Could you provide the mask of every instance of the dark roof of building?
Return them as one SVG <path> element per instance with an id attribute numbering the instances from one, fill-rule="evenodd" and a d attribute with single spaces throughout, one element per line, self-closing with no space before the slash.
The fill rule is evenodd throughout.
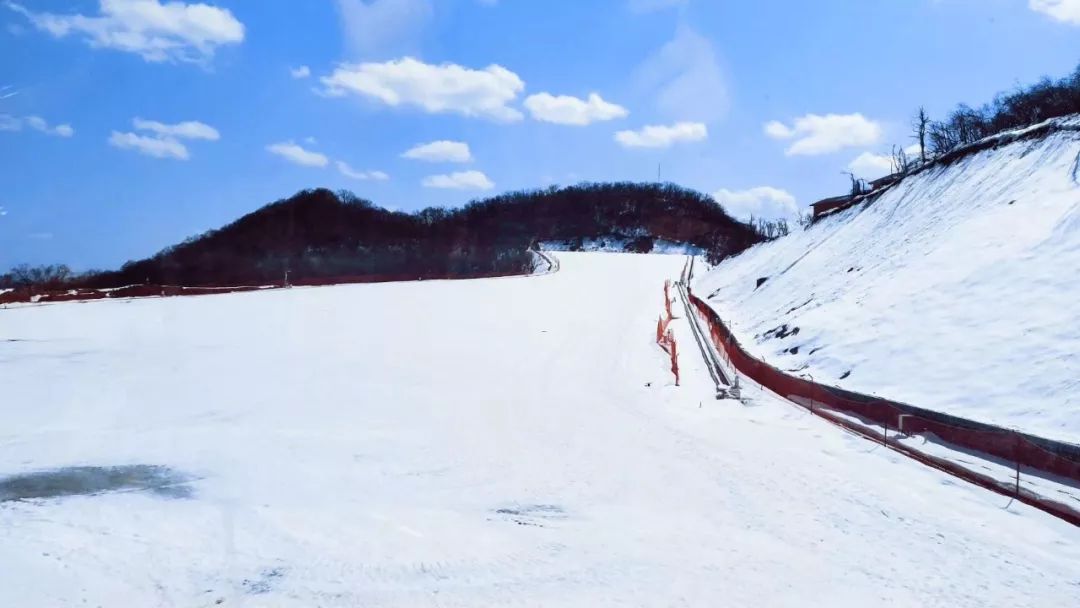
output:
<path id="1" fill-rule="evenodd" d="M 851 200 L 853 197 L 850 195 L 842 195 L 823 199 L 811 204 L 812 207 L 832 205 L 843 203 Z"/>
<path id="2" fill-rule="evenodd" d="M 895 173 L 877 179 L 870 182 L 871 186 L 875 189 L 881 187 L 892 184 L 899 180 L 903 174 Z"/>

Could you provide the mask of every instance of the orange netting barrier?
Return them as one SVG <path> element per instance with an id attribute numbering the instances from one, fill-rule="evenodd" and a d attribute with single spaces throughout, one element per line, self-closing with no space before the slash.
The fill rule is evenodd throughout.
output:
<path id="1" fill-rule="evenodd" d="M 108 289 L 81 288 L 62 290 L 38 290 L 27 288 L 18 288 L 0 294 L 0 304 L 108 299 L 222 294 L 285 287 L 281 282 L 262 285 L 212 285 L 189 287 L 173 285 L 143 284 Z M 292 281 L 289 286 L 321 286 L 343 284 L 397 282 L 421 280 L 456 280 L 521 276 L 517 274 L 501 272 L 474 272 L 457 274 L 443 273 L 408 274 L 379 274 L 305 278 Z"/>
<path id="2" fill-rule="evenodd" d="M 656 334 L 656 342 L 665 352 L 669 354 L 671 361 L 671 370 L 675 378 L 676 387 L 680 385 L 680 376 L 678 364 L 677 346 L 673 331 L 668 327 L 673 317 L 671 308 L 670 285 L 670 280 L 665 282 L 664 289 L 665 298 L 664 303 L 665 312 L 658 320 Z"/>
<path id="3" fill-rule="evenodd" d="M 712 341 L 734 368 L 760 385 L 839 425 L 882 442 L 920 461 L 992 490 L 1008 495 L 1080 526 L 1080 512 L 1070 506 L 1032 493 L 1019 487 L 1020 471 L 1073 485 L 1080 480 L 1080 446 L 1047 439 L 987 424 L 854 392 L 789 375 L 748 353 L 709 305 L 691 293 L 690 300 L 708 327 Z M 1008 484 L 971 470 L 949 460 L 931 456 L 902 444 L 897 439 L 915 434 L 933 439 L 936 443 L 959 450 L 977 453 L 986 459 L 1016 469 L 1016 484 Z"/>
<path id="4" fill-rule="evenodd" d="M 672 308 L 671 308 L 673 300 L 670 294 L 671 282 L 670 280 L 665 280 L 664 287 L 664 294 L 665 298 L 664 303 L 666 317 L 670 321 L 673 317 Z"/>

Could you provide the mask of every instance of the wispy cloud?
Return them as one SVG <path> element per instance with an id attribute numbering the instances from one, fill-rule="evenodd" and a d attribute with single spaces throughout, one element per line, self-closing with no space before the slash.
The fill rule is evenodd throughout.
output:
<path id="1" fill-rule="evenodd" d="M 618 131 L 615 135 L 615 141 L 625 148 L 667 148 L 679 143 L 700 141 L 706 139 L 709 131 L 704 123 L 682 122 L 671 125 L 648 125 L 637 131 L 631 130 Z"/>
<path id="2" fill-rule="evenodd" d="M 291 141 L 269 144 L 266 149 L 270 152 L 283 158 L 294 164 L 311 167 L 324 167 L 328 165 L 329 161 L 328 157 L 320 153 L 308 150 L 297 144 Z"/>
<path id="3" fill-rule="evenodd" d="M 466 190 L 491 190 L 495 185 L 484 173 L 474 170 L 460 172 L 428 176 L 422 180 L 422 186 L 429 188 Z"/>
<path id="4" fill-rule="evenodd" d="M 150 131 L 160 136 L 189 139 L 197 139 L 213 141 L 220 139 L 220 134 L 216 129 L 204 123 L 196 121 L 186 121 L 174 124 L 166 124 L 156 121 L 142 119 L 137 117 L 133 121 L 134 127 L 138 130 Z"/>
<path id="5" fill-rule="evenodd" d="M 50 125 L 46 120 L 39 116 L 32 116 L 19 117 L 7 114 L 0 114 L 0 131 L 19 131 L 26 127 L 46 134 L 65 138 L 72 137 L 76 131 L 68 124 Z"/>
<path id="6" fill-rule="evenodd" d="M 91 48 L 104 48 L 137 54 L 149 62 L 179 61 L 200 63 L 211 59 L 219 46 L 240 43 L 244 40 L 245 27 L 229 10 L 205 4 L 171 1 L 163 4 L 158 0 L 100 0 L 98 15 L 93 15 L 35 12 L 16 2 L 8 1 L 3 3 L 10 9 L 23 15 L 38 29 L 58 38 L 79 34 Z"/>
<path id="7" fill-rule="evenodd" d="M 345 37 L 345 46 L 354 58 L 373 58 L 380 59 L 419 51 L 421 36 L 434 14 L 433 0 L 337 0 L 337 5 Z"/>
<path id="8" fill-rule="evenodd" d="M 156 158 L 170 158 L 180 160 L 189 160 L 189 152 L 185 146 L 177 140 L 152 136 L 145 136 L 130 132 L 122 132 L 112 131 L 108 143 L 116 148 L 136 151 L 144 155 Z"/>
<path id="9" fill-rule="evenodd" d="M 891 156 L 883 154 L 877 154 L 870 152 L 863 152 L 847 164 L 847 168 L 858 177 L 866 179 L 874 179 L 886 175 L 892 171 L 893 163 Z"/>
<path id="10" fill-rule="evenodd" d="M 1029 5 L 1030 9 L 1048 16 L 1055 20 L 1068 24 L 1080 26 L 1080 0 L 1029 0 Z"/>
<path id="11" fill-rule="evenodd" d="M 713 198 L 724 207 L 728 214 L 740 220 L 747 221 L 752 217 L 764 219 L 792 219 L 798 217 L 798 208 L 795 197 L 785 190 L 768 186 L 761 186 L 742 190 L 734 191 L 726 189 L 721 189 L 713 193 Z"/>
<path id="12" fill-rule="evenodd" d="M 653 98 L 657 110 L 668 119 L 711 123 L 726 117 L 730 104 L 729 88 L 716 50 L 712 42 L 684 22 L 677 27 L 674 37 L 651 55 L 636 70 L 634 80 L 636 87 L 640 92 Z"/>
<path id="13" fill-rule="evenodd" d="M 401 154 L 402 158 L 432 162 L 466 163 L 473 160 L 470 149 L 467 143 L 447 140 L 441 140 L 423 144 L 419 144 Z"/>
<path id="14" fill-rule="evenodd" d="M 352 179 L 364 181 L 385 181 L 389 180 L 389 175 L 385 172 L 376 170 L 366 171 L 359 171 L 354 169 L 345 162 L 340 160 L 335 163 L 338 170 L 341 174 Z"/>
<path id="15" fill-rule="evenodd" d="M 409 57 L 381 63 L 341 64 L 330 75 L 320 78 L 323 88 L 322 93 L 331 96 L 357 95 L 366 99 L 392 107 L 411 106 L 432 114 L 451 113 L 506 122 L 521 120 L 523 116 L 520 111 L 509 106 L 526 86 L 516 73 L 498 65 L 491 65 L 482 69 L 473 69 L 454 64 L 428 64 Z"/>
<path id="16" fill-rule="evenodd" d="M 171 124 L 135 117 L 132 122 L 135 130 L 143 133 L 113 131 L 108 141 L 110 145 L 122 149 L 129 149 L 154 158 L 169 158 L 186 161 L 190 156 L 188 149 L 180 139 L 214 141 L 220 140 L 220 134 L 213 126 L 197 121 L 187 121 Z"/>
<path id="17" fill-rule="evenodd" d="M 630 112 L 622 106 L 606 101 L 597 93 L 592 93 L 585 99 L 564 95 L 555 96 L 545 92 L 532 95 L 525 99 L 524 104 L 534 119 L 540 121 L 566 125 L 585 126 L 595 122 L 625 118 Z"/>
<path id="18" fill-rule="evenodd" d="M 869 146 L 879 142 L 883 134 L 883 126 L 859 113 L 852 114 L 828 114 L 824 115 L 808 114 L 798 118 L 790 125 L 775 120 L 765 124 L 764 133 L 771 138 L 781 140 L 794 140 L 784 153 L 788 155 L 818 155 L 830 153 L 849 147 Z"/>

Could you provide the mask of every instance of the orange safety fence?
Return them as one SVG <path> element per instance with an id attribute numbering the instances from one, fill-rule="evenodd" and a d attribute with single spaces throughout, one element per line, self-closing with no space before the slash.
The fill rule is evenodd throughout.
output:
<path id="1" fill-rule="evenodd" d="M 0 294 L 0 304 L 40 302 L 55 302 L 108 299 L 174 296 L 204 295 L 251 291 L 285 287 L 280 283 L 262 285 L 226 285 L 184 286 L 153 284 L 143 284 L 107 289 L 82 288 L 59 290 L 36 290 L 29 288 L 18 288 Z M 446 280 L 492 278 L 523 275 L 501 272 L 476 272 L 459 274 L 440 273 L 412 274 L 380 274 L 306 278 L 291 281 L 289 286 L 321 286 L 341 284 L 395 282 L 422 280 Z"/>
<path id="2" fill-rule="evenodd" d="M 673 331 L 668 327 L 673 317 L 671 309 L 670 286 L 670 281 L 666 281 L 664 287 L 664 306 L 665 312 L 658 320 L 656 334 L 656 343 L 669 355 L 671 362 L 671 370 L 675 378 L 676 387 L 680 385 L 680 375 L 678 363 L 677 344 Z"/>
<path id="3" fill-rule="evenodd" d="M 878 438 L 888 445 L 920 461 L 992 490 L 1010 496 L 1080 526 L 1080 510 L 1021 489 L 1019 482 L 1020 472 L 1072 486 L 1080 486 L 1080 446 L 1039 437 L 1017 431 L 822 384 L 788 374 L 749 354 L 708 304 L 690 292 L 690 301 L 707 325 L 713 343 L 731 365 L 749 379 L 829 420 L 865 436 Z M 900 437 L 917 434 L 949 448 L 977 454 L 987 460 L 1016 470 L 1016 484 L 1006 488 L 1001 482 L 944 459 L 931 456 L 900 443 Z"/>

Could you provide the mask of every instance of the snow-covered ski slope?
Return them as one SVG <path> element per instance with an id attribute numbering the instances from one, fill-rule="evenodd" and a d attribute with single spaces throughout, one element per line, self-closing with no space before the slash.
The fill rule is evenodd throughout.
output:
<path id="1" fill-rule="evenodd" d="M 683 387 L 673 387 L 667 358 L 654 343 L 664 278 L 678 276 L 684 257 L 561 253 L 562 271 L 543 277 L 306 288 L 213 296 L 25 306 L 0 311 L 0 606 L 740 606 L 1068 606 L 1080 593 L 1080 530 L 1038 511 L 958 481 L 849 434 L 746 386 L 747 404 L 718 400 L 683 320 L 673 324 L 680 341 Z M 80 484 L 124 491 L 48 498 Z M 105 475 L 77 467 L 125 467 Z"/>
<path id="2" fill-rule="evenodd" d="M 781 368 L 838 386 L 1060 440 L 1080 443 L 1080 191 L 1078 163 L 1080 131 L 1063 129 L 1037 139 L 1022 140 L 911 176 L 867 206 L 854 207 L 776 241 L 757 246 L 699 276 L 694 289 L 713 306 L 748 350 Z M 1061 121 L 1076 126 L 1077 119 Z"/>

